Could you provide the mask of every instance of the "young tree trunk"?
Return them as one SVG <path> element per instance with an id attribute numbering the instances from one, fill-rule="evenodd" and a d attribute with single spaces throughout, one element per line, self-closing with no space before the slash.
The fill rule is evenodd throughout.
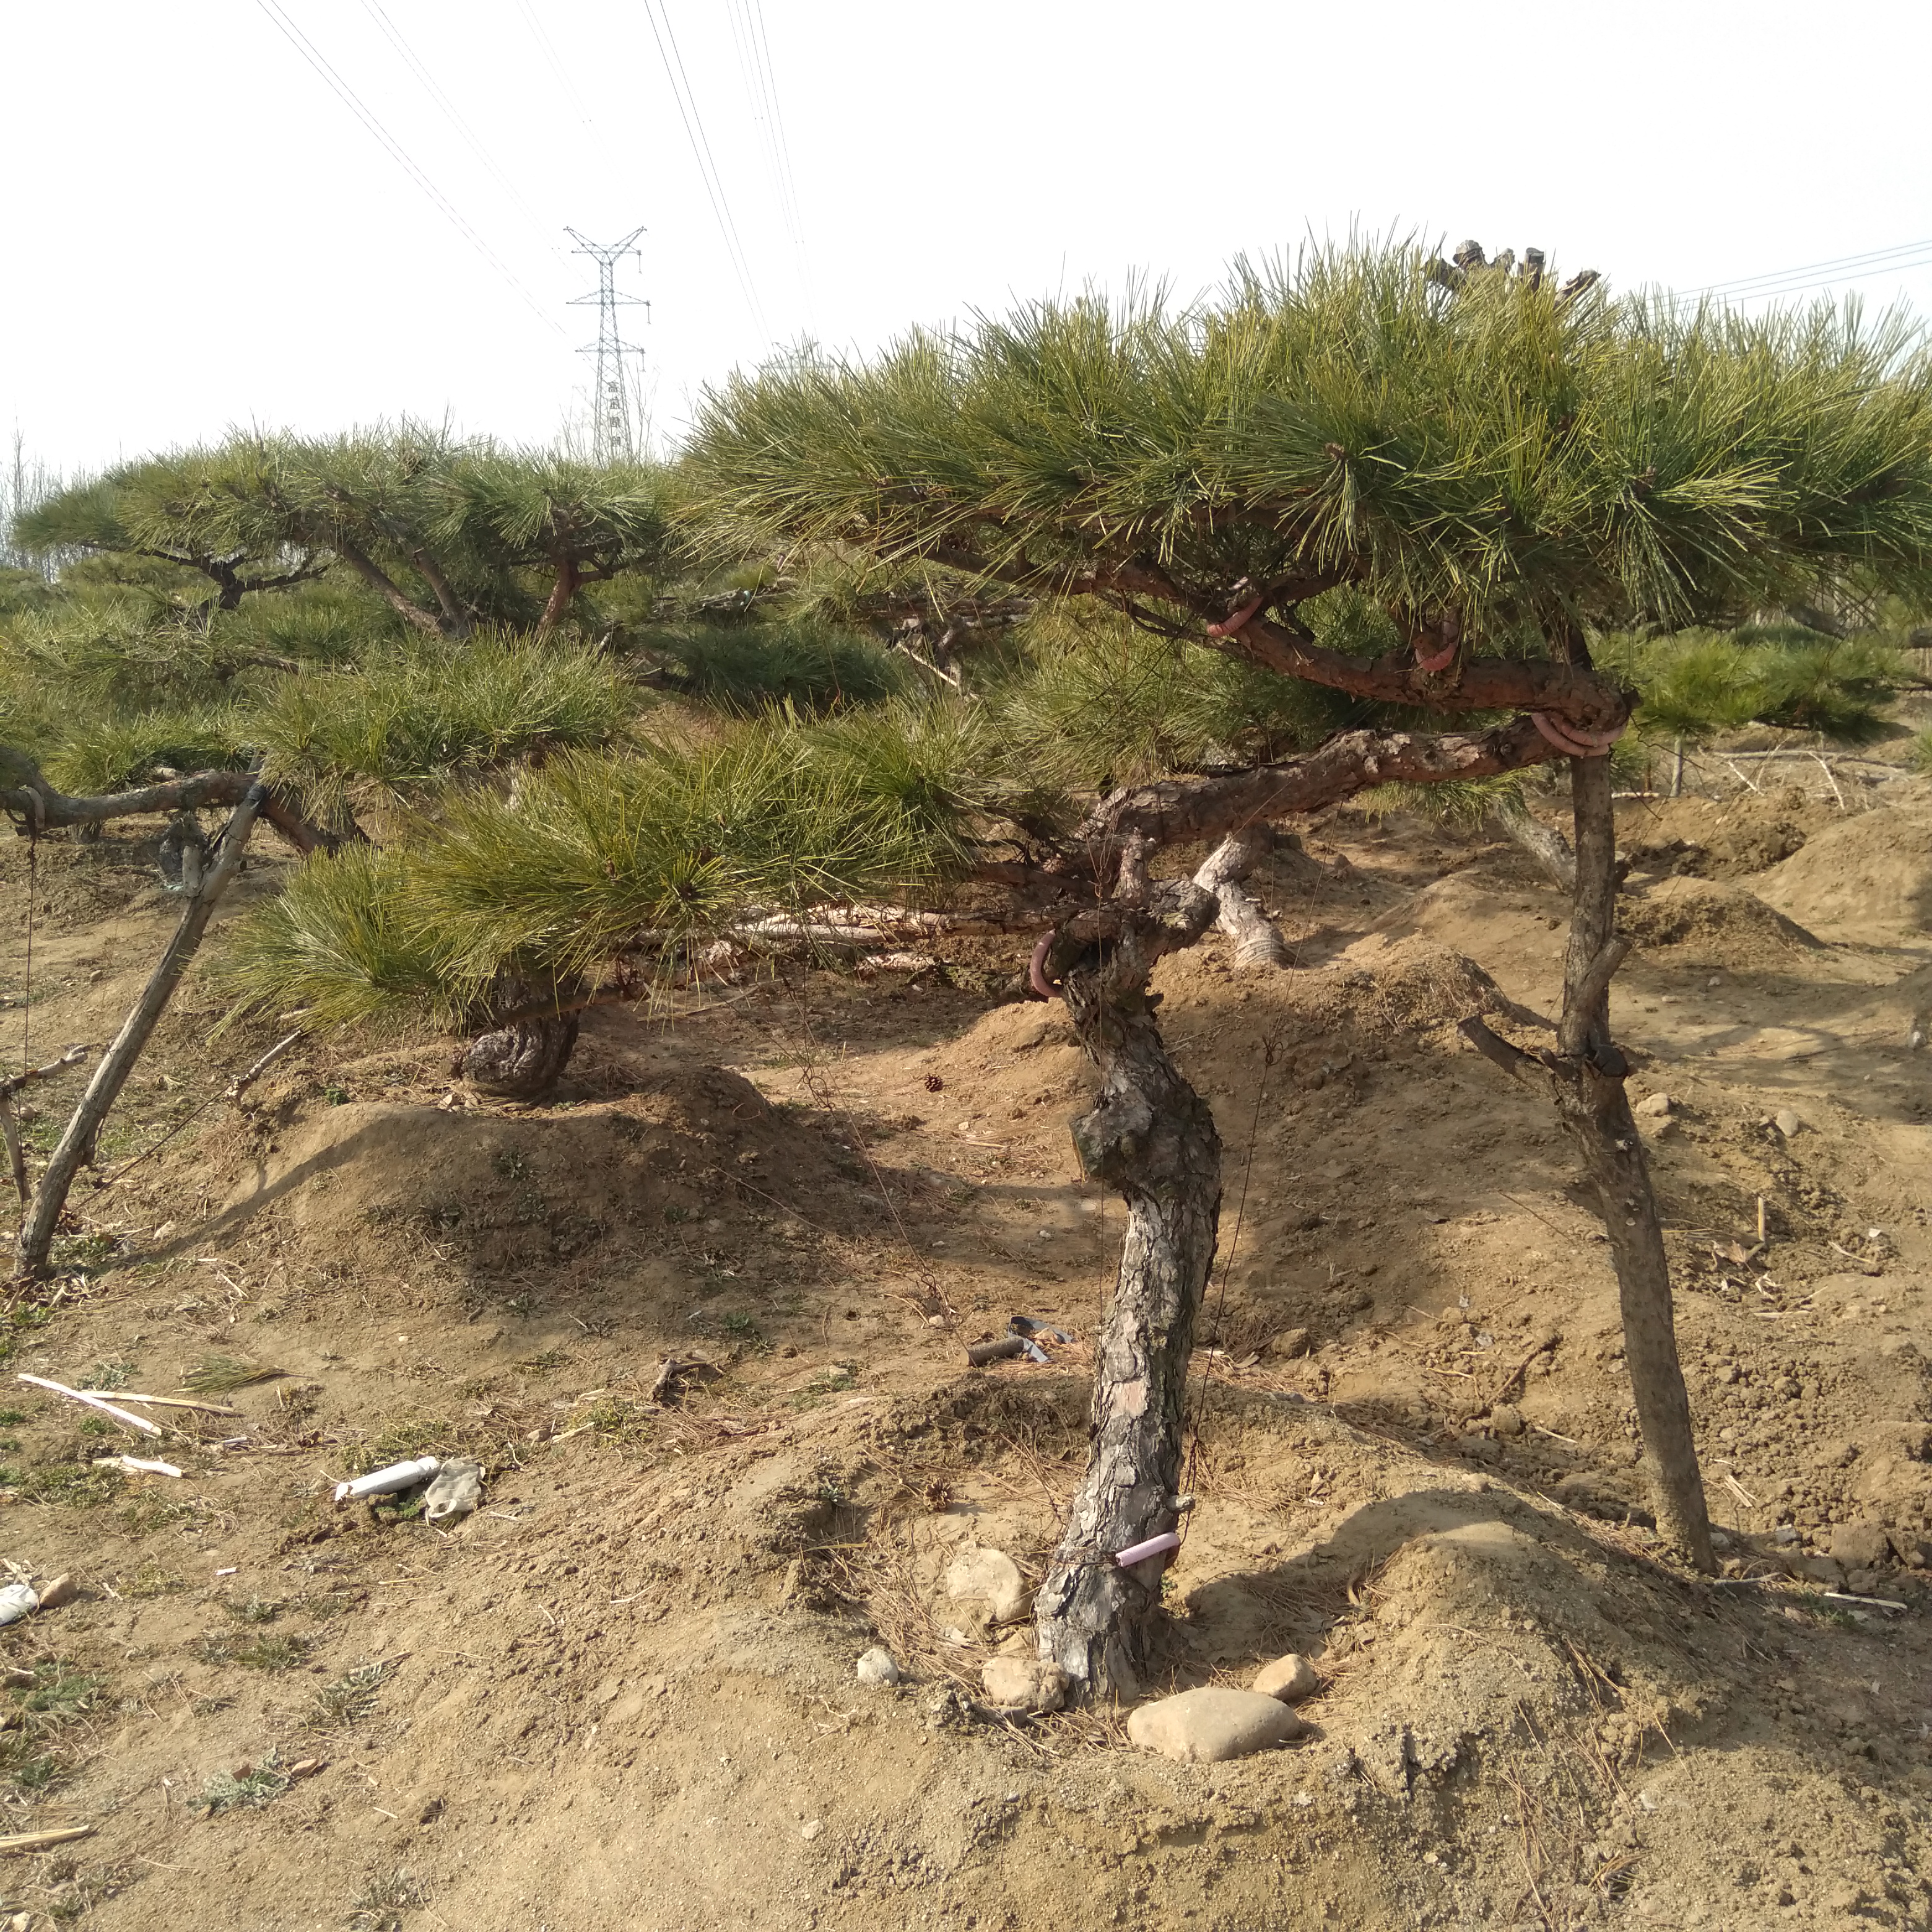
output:
<path id="1" fill-rule="evenodd" d="M 1595 1186 L 1618 1281 L 1626 1355 L 1646 1454 L 1646 1471 L 1660 1533 L 1704 1570 L 1713 1567 L 1710 1527 L 1676 1338 L 1668 1264 L 1647 1163 L 1624 1090 L 1625 1064 L 1612 1041 L 1609 1023 L 1609 982 L 1624 950 L 1616 939 L 1615 826 L 1609 758 L 1596 757 L 1571 760 L 1576 880 L 1558 1040 L 1564 1072 L 1552 1082 L 1560 1117 Z"/>
<path id="2" fill-rule="evenodd" d="M 1131 918 L 1117 944 L 1092 948 L 1065 973 L 1062 987 L 1082 1045 L 1104 1076 L 1100 1104 L 1073 1124 L 1073 1138 L 1086 1174 L 1119 1190 L 1130 1211 L 1120 1270 L 1098 1338 L 1089 1463 L 1035 1606 L 1038 1654 L 1066 1672 L 1076 1700 L 1135 1695 L 1149 1625 L 1159 1609 L 1165 1555 L 1122 1569 L 1115 1553 L 1175 1528 L 1178 1519 L 1184 1397 L 1195 1322 L 1214 1255 L 1220 1194 L 1220 1146 L 1209 1108 L 1176 1068 L 1160 1037 L 1147 980 L 1168 935 L 1150 917 Z"/>
<path id="3" fill-rule="evenodd" d="M 103 1058 L 41 1177 L 20 1238 L 17 1269 L 22 1277 L 40 1273 L 46 1265 L 57 1225 L 76 1173 L 88 1154 L 100 1127 L 172 995 L 184 970 L 199 946 L 217 903 L 238 868 L 242 852 L 267 794 L 258 782 L 250 786 L 230 819 L 214 862 L 190 902 L 143 992 Z"/>
<path id="4" fill-rule="evenodd" d="M 555 560 L 555 579 L 536 628 L 538 636 L 547 635 L 560 620 L 576 596 L 580 584 L 579 562 L 574 555 L 566 550 Z"/>

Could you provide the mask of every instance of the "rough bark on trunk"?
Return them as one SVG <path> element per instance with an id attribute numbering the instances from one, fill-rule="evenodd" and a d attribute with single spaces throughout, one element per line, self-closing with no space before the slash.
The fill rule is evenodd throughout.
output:
<path id="1" fill-rule="evenodd" d="M 1709 1522 L 1676 1338 L 1668 1262 L 1646 1160 L 1624 1089 L 1625 1063 L 1612 1042 L 1609 1023 L 1609 980 L 1621 957 L 1614 932 L 1616 889 L 1614 814 L 1609 758 L 1600 757 L 1571 760 L 1576 886 L 1564 971 L 1564 995 L 1558 1047 L 1569 1076 L 1555 1083 L 1559 1116 L 1595 1186 L 1618 1281 L 1626 1356 L 1646 1452 L 1646 1467 L 1660 1532 L 1703 1570 L 1713 1567 Z"/>
<path id="2" fill-rule="evenodd" d="M 475 1087 L 496 1097 L 516 1100 L 535 1100 L 550 1092 L 561 1077 L 578 1039 L 584 1002 L 562 988 L 543 995 L 520 980 L 508 978 L 498 985 L 491 1005 L 503 1016 L 494 1027 L 468 1042 L 458 1054 L 456 1070 Z"/>
<path id="3" fill-rule="evenodd" d="M 1288 946 L 1274 923 L 1246 890 L 1243 883 L 1256 865 L 1275 848 L 1276 836 L 1271 826 L 1258 823 L 1230 833 L 1210 854 L 1194 875 L 1196 884 L 1216 894 L 1219 908 L 1215 922 L 1219 930 L 1234 940 L 1236 964 L 1243 968 L 1287 968 L 1291 963 Z"/>
<path id="4" fill-rule="evenodd" d="M 237 870 L 266 791 L 256 782 L 250 787 L 231 818 L 213 863 L 189 904 L 146 988 L 103 1058 L 40 1178 L 20 1238 L 17 1264 L 22 1276 L 40 1273 L 46 1265 L 58 1222 L 78 1168 L 89 1157 L 100 1127 L 170 1000 L 186 967 L 198 948 L 217 904 Z"/>
<path id="5" fill-rule="evenodd" d="M 1496 813 L 1496 819 L 1507 836 L 1526 853 L 1563 891 L 1574 895 L 1576 881 L 1575 860 L 1568 842 L 1559 832 L 1546 826 L 1526 812 L 1514 811 Z"/>
<path id="6" fill-rule="evenodd" d="M 1211 896 L 1185 886 L 1191 897 L 1178 925 L 1143 914 L 1126 916 L 1117 940 L 1088 948 L 1064 969 L 1060 984 L 1083 1046 L 1104 1076 L 1100 1104 L 1073 1124 L 1073 1138 L 1085 1172 L 1120 1191 L 1130 1210 L 1120 1269 L 1098 1337 L 1089 1462 L 1035 1606 L 1038 1654 L 1066 1673 L 1076 1700 L 1134 1695 L 1150 1624 L 1159 1609 L 1164 1556 L 1122 1569 L 1115 1553 L 1174 1529 L 1178 1520 L 1184 1397 L 1194 1325 L 1214 1255 L 1220 1194 L 1220 1146 L 1209 1108 L 1174 1066 L 1161 1039 L 1147 981 L 1160 953 L 1196 936 L 1214 914 Z"/>

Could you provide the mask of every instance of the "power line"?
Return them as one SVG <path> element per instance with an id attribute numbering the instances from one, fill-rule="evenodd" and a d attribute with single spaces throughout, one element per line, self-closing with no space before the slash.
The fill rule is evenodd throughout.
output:
<path id="1" fill-rule="evenodd" d="M 566 332 L 412 159 L 347 82 L 274 0 L 257 0 L 257 4 L 312 68 L 464 237 L 496 270 L 545 324 L 560 334 Z"/>
<path id="2" fill-rule="evenodd" d="M 1669 307 L 1679 310 L 1710 302 L 1728 302 L 1766 300 L 1824 290 L 1932 266 L 1932 238 L 1859 254 L 1802 265 L 1682 292 L 1666 291 L 1662 298 Z"/>
<path id="3" fill-rule="evenodd" d="M 759 126 L 783 224 L 793 250 L 808 312 L 815 312 L 815 295 L 778 87 L 760 0 L 730 0 L 728 13 L 752 117 Z"/>
<path id="4" fill-rule="evenodd" d="M 418 82 L 499 186 L 543 236 L 545 245 L 560 263 L 567 263 L 567 258 L 550 239 L 548 224 L 529 202 L 514 181 L 502 168 L 386 12 L 380 0 L 362 0 L 362 4 Z"/>
<path id="5" fill-rule="evenodd" d="M 761 338 L 770 333 L 750 268 L 685 69 L 664 0 L 644 0 L 644 10 L 650 26 L 674 97 L 736 274 Z"/>

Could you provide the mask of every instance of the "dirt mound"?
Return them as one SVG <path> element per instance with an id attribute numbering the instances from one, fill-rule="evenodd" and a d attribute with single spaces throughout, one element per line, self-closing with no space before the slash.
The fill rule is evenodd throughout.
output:
<path id="1" fill-rule="evenodd" d="M 1808 926 L 1841 927 L 1854 931 L 1927 932 L 1932 930 L 1932 806 L 1919 787 L 1910 800 L 1842 820 L 1814 836 L 1801 851 L 1777 866 L 1759 883 L 1758 890 L 1766 901 Z"/>
<path id="2" fill-rule="evenodd" d="M 1762 963 L 1768 951 L 1822 948 L 1824 941 L 1774 909 L 1754 893 L 1733 884 L 1688 877 L 1672 877 L 1642 890 L 1627 892 L 1619 903 L 1619 924 L 1641 946 L 1681 948 L 1700 960 L 1728 965 Z"/>
<path id="3" fill-rule="evenodd" d="M 1378 934 L 1358 942 L 1338 956 L 1330 970 L 1337 976 L 1332 998 L 1358 1022 L 1370 1017 L 1386 1028 L 1415 1030 L 1452 1025 L 1478 1015 L 1536 1024 L 1539 1017 L 1510 999 L 1488 972 L 1475 962 L 1423 934 L 1412 932 L 1396 938 Z"/>
<path id="4" fill-rule="evenodd" d="M 1694 796 L 1648 801 L 1625 818 L 1623 846 L 1634 870 L 1721 880 L 1761 872 L 1800 850 L 1811 837 L 1843 817 L 1829 799 L 1820 800 L 1798 788 L 1762 795 L 1745 793 L 1722 800 Z"/>

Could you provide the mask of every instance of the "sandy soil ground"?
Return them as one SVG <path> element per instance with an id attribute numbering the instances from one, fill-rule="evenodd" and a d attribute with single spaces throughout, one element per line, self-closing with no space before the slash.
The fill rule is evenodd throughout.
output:
<path id="1" fill-rule="evenodd" d="M 1238 973 L 1216 941 L 1162 968 L 1168 1033 L 1227 1143 L 1222 1248 L 1190 1412 L 1192 1514 L 1154 1691 L 1225 1682 L 1298 1648 L 1322 1673 L 1303 1742 L 1228 1765 L 1184 1766 L 1132 1749 L 1119 1712 L 1001 1718 L 979 1701 L 980 1664 L 1018 1638 L 944 1594 L 950 1558 L 978 1544 L 1039 1574 L 1084 1454 L 1087 1365 L 1123 1213 L 1078 1176 L 1066 1131 L 1093 1082 L 1058 1009 L 994 1003 L 991 956 L 945 983 L 867 986 L 820 973 L 591 1018 L 567 1088 L 542 1108 L 478 1106 L 452 1085 L 442 1044 L 302 1046 L 238 1106 L 220 1091 L 283 1028 L 227 1031 L 205 986 L 187 988 L 77 1193 L 60 1290 L 8 1305 L 0 1444 L 0 1556 L 32 1577 L 72 1576 L 78 1596 L 0 1632 L 0 1832 L 88 1826 L 92 1835 L 0 1866 L 7 1910 L 110 1928 L 1066 1928 L 1863 1927 L 1932 1924 L 1932 1102 L 1922 1042 L 1932 997 L 1932 790 L 1916 782 L 1808 783 L 1624 806 L 1634 957 L 1615 995 L 1670 1232 L 1684 1351 L 1726 1574 L 1701 1580 L 1661 1560 L 1649 1537 L 1606 1248 L 1552 1116 L 1459 1042 L 1456 1018 L 1556 1001 L 1564 906 L 1513 845 L 1335 814 L 1259 882 L 1294 950 L 1289 970 Z M 5 1056 L 111 1036 L 171 920 L 143 847 L 108 841 L 0 852 L 13 918 L 0 976 Z M 447 1532 L 391 1505 L 334 1507 L 341 1478 L 413 1453 L 475 1455 L 489 1470 L 483 1509 Z M 236 1414 L 166 1409 L 157 1447 L 13 1376 L 204 1399 Z M 968 1370 L 963 1351 L 1022 1310 L 1068 1331 L 1052 1362 Z M 46 1144 L 84 1076 L 40 1088 L 29 1135 Z M 877 1642 L 902 1667 L 898 1685 L 860 1686 L 854 1660 Z M 171 1460 L 180 1480 L 99 1466 L 124 1451 Z M 666 1357 L 695 1364 L 669 1398 L 652 1394 Z"/>

